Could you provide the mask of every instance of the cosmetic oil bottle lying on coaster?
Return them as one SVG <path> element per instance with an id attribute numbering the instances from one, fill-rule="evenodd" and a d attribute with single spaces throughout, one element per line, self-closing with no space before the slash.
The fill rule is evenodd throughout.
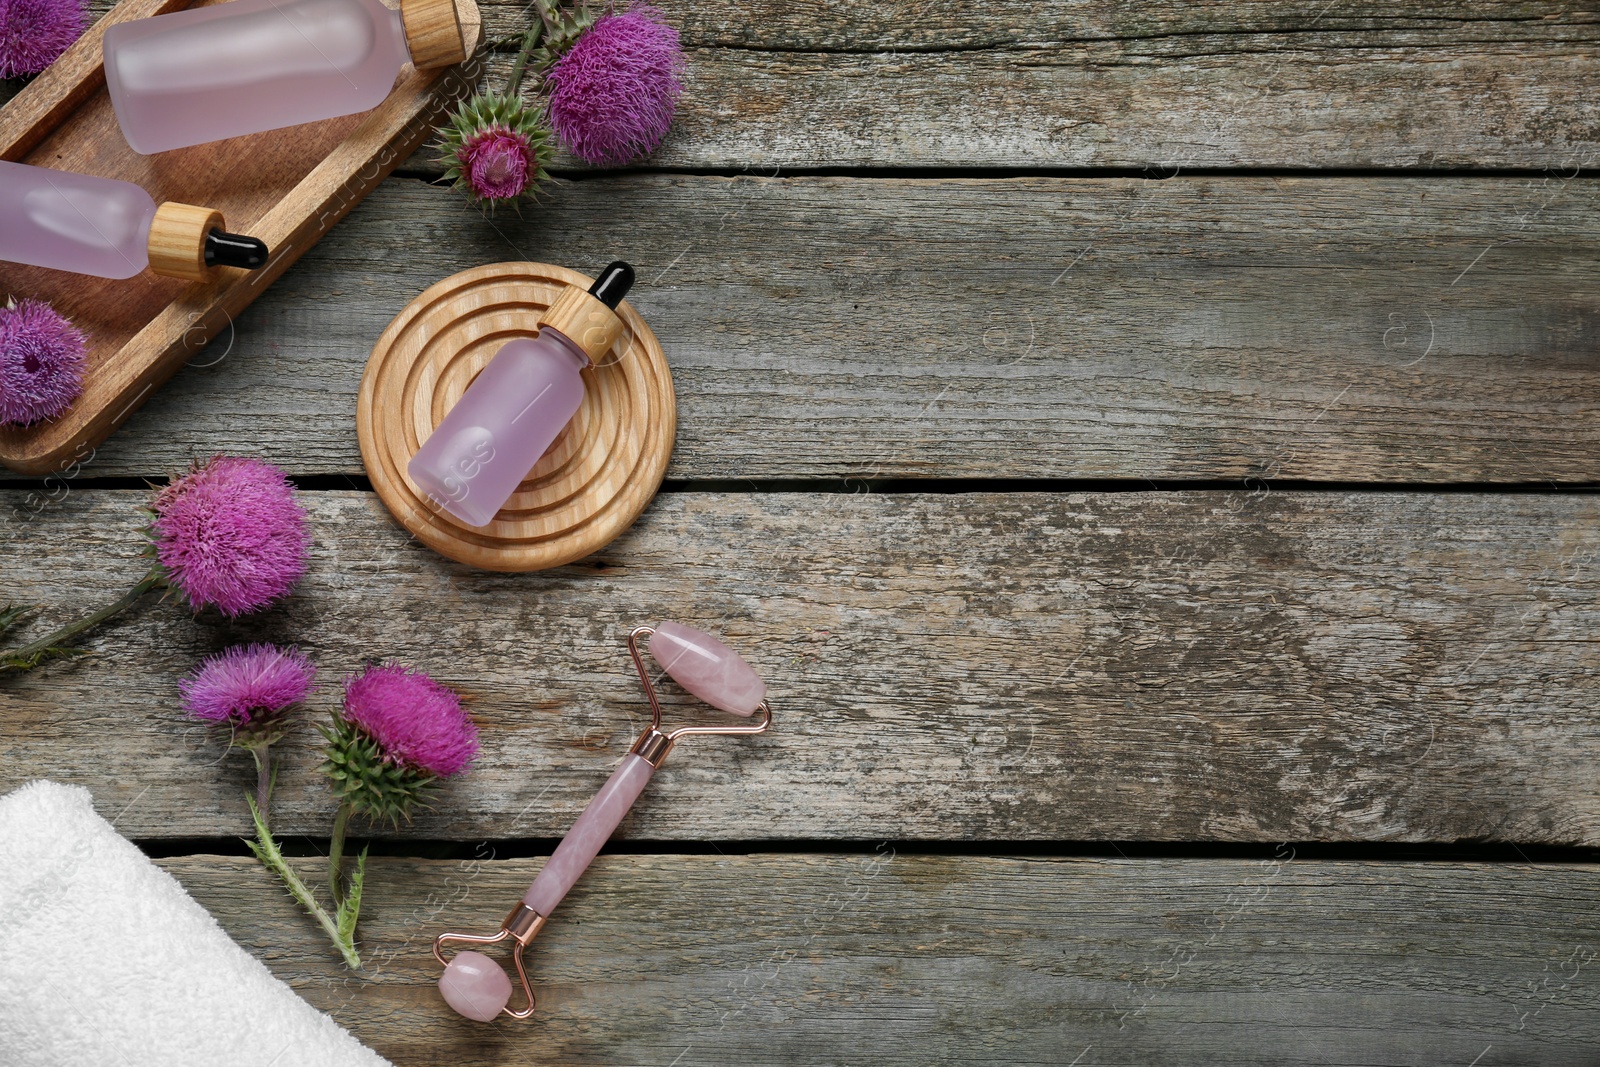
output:
<path id="1" fill-rule="evenodd" d="M 615 310 L 634 283 L 634 271 L 626 262 L 616 261 L 607 266 L 589 289 L 569 285 L 539 317 L 537 337 L 514 339 L 503 346 L 462 395 L 407 465 L 408 477 L 440 508 L 472 527 L 487 526 L 579 409 L 586 392 L 581 372 L 606 353 L 624 327 Z"/>
<path id="2" fill-rule="evenodd" d="M 773 721 L 765 684 L 737 653 L 713 636 L 679 623 L 665 621 L 656 627 L 641 626 L 628 635 L 629 651 L 650 704 L 653 719 L 624 760 L 578 818 L 521 900 L 503 921 L 500 931 L 492 935 L 441 934 L 434 940 L 433 955 L 446 968 L 438 984 L 445 1001 L 462 1016 L 488 1023 L 503 1012 L 516 1019 L 528 1019 L 534 1012 L 534 998 L 522 957 L 525 949 L 606 842 L 679 738 L 692 735 L 750 735 L 764 733 Z M 721 711 L 746 717 L 762 711 L 760 722 L 741 726 L 689 726 L 663 731 L 661 707 L 638 645 L 646 637 L 651 658 L 688 692 Z M 443 948 L 452 942 L 484 946 L 512 939 L 512 958 L 526 1002 L 523 1008 L 508 1007 L 514 989 L 502 966 L 481 952 L 466 950 L 447 960 Z"/>

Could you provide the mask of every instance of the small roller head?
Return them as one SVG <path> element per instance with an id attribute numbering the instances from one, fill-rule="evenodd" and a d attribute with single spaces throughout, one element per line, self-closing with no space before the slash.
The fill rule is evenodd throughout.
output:
<path id="1" fill-rule="evenodd" d="M 438 983 L 441 994 L 451 1007 L 466 1018 L 482 1022 L 493 1021 L 505 1008 L 513 991 L 511 980 L 497 962 L 482 953 L 462 950 L 451 959 Z"/>

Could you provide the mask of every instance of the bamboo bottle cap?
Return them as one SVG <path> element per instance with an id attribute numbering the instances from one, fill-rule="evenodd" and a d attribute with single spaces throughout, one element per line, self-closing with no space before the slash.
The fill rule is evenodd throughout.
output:
<path id="1" fill-rule="evenodd" d="M 151 223 L 147 243 L 149 267 L 156 274 L 193 281 L 203 281 L 209 277 L 205 254 L 206 239 L 211 230 L 225 230 L 222 213 L 214 209 L 166 201 L 159 206 Z"/>
<path id="2" fill-rule="evenodd" d="M 420 70 L 447 66 L 464 61 L 467 57 L 466 42 L 454 0 L 401 0 L 400 11 L 407 43 L 414 66 Z"/>
<path id="3" fill-rule="evenodd" d="M 551 327 L 579 345 L 593 363 L 606 353 L 623 330 L 623 322 L 615 312 L 598 298 L 575 284 L 563 290 L 539 318 L 538 325 Z"/>

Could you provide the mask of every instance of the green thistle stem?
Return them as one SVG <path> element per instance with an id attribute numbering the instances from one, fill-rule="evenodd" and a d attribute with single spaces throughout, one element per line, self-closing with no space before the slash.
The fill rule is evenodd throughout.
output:
<path id="1" fill-rule="evenodd" d="M 262 816 L 263 825 L 267 824 L 272 780 L 270 768 L 270 743 L 249 748 L 257 768 L 256 805 Z"/>
<path id="2" fill-rule="evenodd" d="M 151 591 L 164 586 L 166 582 L 164 573 L 157 565 L 117 601 L 30 644 L 0 654 L 0 673 L 10 670 L 29 670 L 48 660 L 79 654 L 81 650 L 65 646 L 63 642 L 94 627 L 129 608 Z"/>
<path id="3" fill-rule="evenodd" d="M 509 75 L 506 91 L 506 96 L 514 96 L 518 94 L 530 56 L 541 40 L 545 30 L 543 5 L 539 4 L 541 19 L 531 23 L 522 40 L 520 48 Z"/>
<path id="4" fill-rule="evenodd" d="M 348 921 L 348 932 L 341 928 L 345 923 L 335 921 L 320 905 L 312 892 L 287 863 L 267 828 L 264 816 L 251 795 L 247 793 L 246 798 L 250 807 L 256 831 L 256 840 L 246 842 L 260 862 L 277 876 L 292 896 L 322 927 L 352 970 L 360 970 L 361 962 L 353 941 L 354 920 Z"/>
<path id="5" fill-rule="evenodd" d="M 329 886 L 336 906 L 342 906 L 345 899 L 345 893 L 343 876 L 344 848 L 348 822 L 353 810 L 348 800 L 340 803 L 332 829 L 329 853 Z"/>

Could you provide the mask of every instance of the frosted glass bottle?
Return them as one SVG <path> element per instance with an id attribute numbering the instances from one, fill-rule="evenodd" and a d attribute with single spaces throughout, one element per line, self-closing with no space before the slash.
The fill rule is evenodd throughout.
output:
<path id="1" fill-rule="evenodd" d="M 211 267 L 224 265 L 255 269 L 267 263 L 268 249 L 259 239 L 226 233 L 222 215 L 210 208 L 167 202 L 158 206 L 145 190 L 128 182 L 0 161 L 0 259 L 112 279 L 130 278 L 148 268 L 165 276 L 203 281 Z"/>
<path id="2" fill-rule="evenodd" d="M 510 341 L 501 348 L 445 416 L 408 464 L 408 477 L 437 507 L 473 527 L 487 526 L 582 405 L 585 389 L 580 372 L 608 350 L 623 328 L 614 310 L 633 283 L 634 273 L 629 264 L 619 261 L 611 263 L 588 290 L 569 285 L 540 318 L 537 337 Z"/>
<path id="3" fill-rule="evenodd" d="M 452 0 L 404 0 L 398 13 L 378 0 L 234 0 L 110 26 L 105 33 L 103 48 L 106 82 L 117 119 L 131 148 L 147 154 L 365 111 L 384 101 L 409 58 L 420 68 L 449 65 L 465 58 L 467 48 Z"/>

